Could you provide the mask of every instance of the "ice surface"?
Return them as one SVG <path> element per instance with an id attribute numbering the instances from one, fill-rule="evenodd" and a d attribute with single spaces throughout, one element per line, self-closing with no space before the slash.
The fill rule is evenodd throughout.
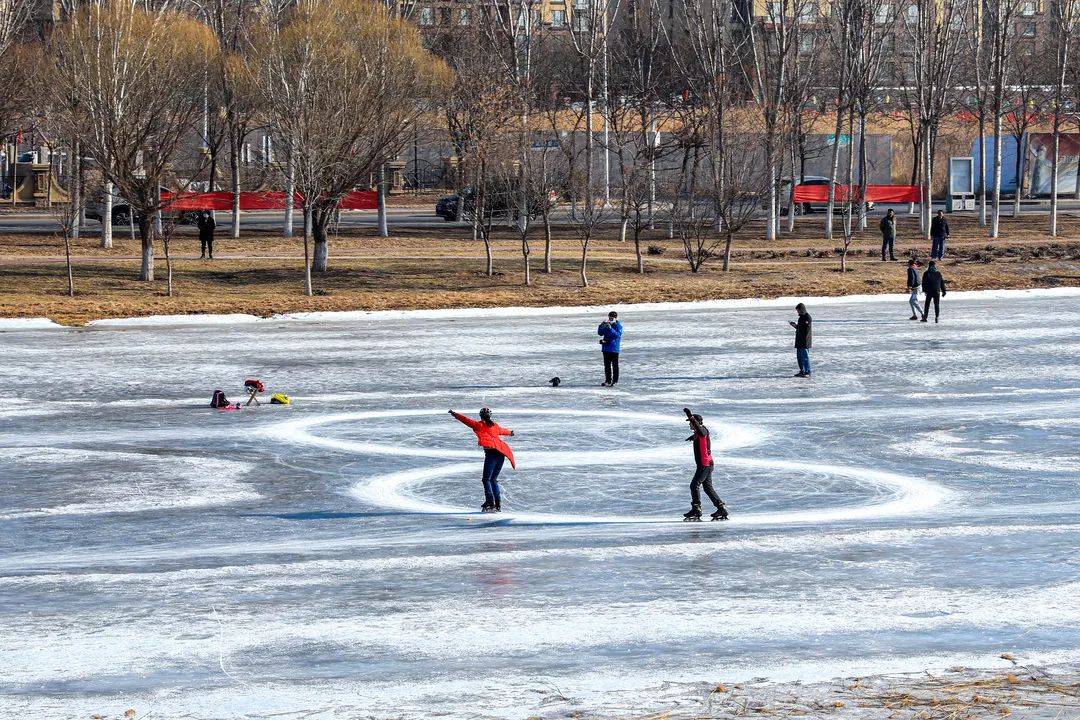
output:
<path id="1" fill-rule="evenodd" d="M 548 717 L 594 708 L 613 716 L 676 701 L 702 683 L 750 678 L 803 679 L 994 662 L 1001 652 L 1080 664 L 1080 400 L 1080 296 L 1072 291 L 948 295 L 941 325 L 908 322 L 906 297 L 808 301 L 815 320 L 814 380 L 794 380 L 790 301 L 619 308 L 626 327 L 620 387 L 603 389 L 594 310 L 321 315 L 214 324 L 196 319 L 0 335 L 0 716 L 82 717 L 134 708 L 161 716 L 236 717 L 322 709 L 328 717 Z M 504 470 L 504 513 L 479 515 L 481 455 L 469 430 L 445 415 L 449 407 L 472 414 L 485 403 L 513 430 L 519 470 Z M 714 436 L 715 482 L 733 514 L 730 523 L 683 524 L 693 460 L 680 410 L 687 403 L 703 415 Z M 297 402 L 220 414 L 206 407 L 215 387 L 238 399 L 242 380 L 255 375 Z"/>

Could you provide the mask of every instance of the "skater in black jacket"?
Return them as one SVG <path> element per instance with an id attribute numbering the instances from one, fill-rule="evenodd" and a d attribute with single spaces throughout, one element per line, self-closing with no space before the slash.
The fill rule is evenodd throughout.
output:
<path id="1" fill-rule="evenodd" d="M 703 487 L 716 509 L 710 516 L 713 521 L 729 519 L 723 500 L 716 493 L 712 483 L 713 461 L 711 454 L 711 440 L 708 429 L 704 426 L 702 416 L 692 413 L 688 407 L 682 409 L 694 433 L 686 441 L 693 442 L 696 470 L 691 483 L 691 492 L 692 506 L 689 512 L 684 514 L 684 521 L 700 521 L 702 516 L 700 491 Z"/>
<path id="2" fill-rule="evenodd" d="M 935 323 L 938 323 L 940 298 L 944 297 L 947 293 L 945 280 L 936 267 L 936 262 L 931 261 L 922 277 L 922 286 L 925 297 L 925 306 L 922 315 L 921 322 L 927 322 L 931 302 L 933 302 L 935 314 Z"/>
<path id="3" fill-rule="evenodd" d="M 811 370 L 809 356 L 809 351 L 812 346 L 812 319 L 802 302 L 795 307 L 799 317 L 797 322 L 788 322 L 796 330 L 795 345 L 799 371 L 794 377 L 811 378 Z"/>

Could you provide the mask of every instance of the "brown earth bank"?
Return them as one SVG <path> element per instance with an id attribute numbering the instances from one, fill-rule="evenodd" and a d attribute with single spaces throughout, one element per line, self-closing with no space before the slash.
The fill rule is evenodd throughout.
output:
<path id="1" fill-rule="evenodd" d="M 138 282 L 138 243 L 118 232 L 112 250 L 99 249 L 96 237 L 81 238 L 73 248 L 76 297 L 68 298 L 62 239 L 37 235 L 0 235 L 0 317 L 45 317 L 73 326 L 93 319 L 167 314 L 246 313 L 263 316 L 286 312 L 520 306 L 585 305 L 781 296 L 822 296 L 905 291 L 904 262 L 881 262 L 876 221 L 851 244 L 847 273 L 839 272 L 842 238 L 823 239 L 821 215 L 801 218 L 795 232 L 766 243 L 758 226 L 740 235 L 734 242 L 731 271 L 721 271 L 720 247 L 699 273 L 690 273 L 681 243 L 660 230 L 648 232 L 641 241 L 646 273 L 637 273 L 633 241 L 618 241 L 618 227 L 606 227 L 589 249 L 589 288 L 581 288 L 578 270 L 581 248 L 573 228 L 559 227 L 553 232 L 552 273 L 543 273 L 544 228 L 538 226 L 531 238 L 532 287 L 524 287 L 521 243 L 509 229 L 500 229 L 493 242 L 494 276 L 485 275 L 484 243 L 470 239 L 468 229 L 454 226 L 402 229 L 389 239 L 376 237 L 373 229 L 352 229 L 330 238 L 330 271 L 313 275 L 314 298 L 303 295 L 303 240 L 247 231 L 238 239 L 217 237 L 214 261 L 197 260 L 197 240 L 185 232 L 172 240 L 174 295 L 167 298 L 165 260 L 158 246 L 155 282 Z M 1046 217 L 1033 216 L 1002 220 L 1001 238 L 990 240 L 972 217 L 950 216 L 953 233 L 942 269 L 951 290 L 1051 287 L 1080 284 L 1080 218 L 1062 218 L 1058 239 L 1045 235 Z M 900 222 L 896 253 L 902 260 L 914 255 L 924 261 L 930 246 L 918 236 L 918 220 L 904 216 Z"/>
<path id="2" fill-rule="evenodd" d="M 1080 676 L 1075 667 L 1062 666 L 1045 668 L 1019 664 L 1007 670 L 985 671 L 956 668 L 941 673 L 927 672 L 915 675 L 883 675 L 861 678 L 850 678 L 823 683 L 771 683 L 766 681 L 732 684 L 722 683 L 700 689 L 699 700 L 680 703 L 679 707 L 644 716 L 638 720 L 691 720 L 760 717 L 785 718 L 834 718 L 838 720 L 968 720 L 1009 717 L 1031 720 L 1074 720 L 1080 716 Z"/>

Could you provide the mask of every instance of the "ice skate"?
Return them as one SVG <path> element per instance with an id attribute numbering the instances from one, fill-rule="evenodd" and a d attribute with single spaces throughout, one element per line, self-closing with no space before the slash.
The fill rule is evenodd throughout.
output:
<path id="1" fill-rule="evenodd" d="M 917 320 L 919 319 L 918 315 L 913 314 L 909 319 L 910 320 Z"/>
<path id="2" fill-rule="evenodd" d="M 710 515 L 712 521 L 723 521 L 728 520 L 728 514 L 725 506 L 721 505 L 717 510 Z"/>
<path id="3" fill-rule="evenodd" d="M 699 505 L 693 505 L 691 509 L 683 515 L 685 521 L 701 522 L 702 514 Z"/>
<path id="4" fill-rule="evenodd" d="M 486 502 L 481 506 L 481 512 L 486 513 L 495 512 L 496 510 L 494 504 Z"/>

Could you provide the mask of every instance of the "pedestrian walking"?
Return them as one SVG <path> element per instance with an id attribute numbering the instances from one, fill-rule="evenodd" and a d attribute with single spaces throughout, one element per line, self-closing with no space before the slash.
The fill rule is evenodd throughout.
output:
<path id="1" fill-rule="evenodd" d="M 932 241 L 931 260 L 939 260 L 943 259 L 945 251 L 946 241 L 950 235 L 950 230 L 948 222 L 942 210 L 938 210 L 936 215 L 931 222 L 930 232 Z"/>
<path id="2" fill-rule="evenodd" d="M 942 275 L 938 270 L 934 261 L 930 261 L 927 268 L 922 277 L 922 286 L 925 297 L 925 305 L 922 313 L 921 322 L 927 322 L 931 302 L 933 303 L 935 315 L 935 323 L 939 322 L 939 300 L 947 294 L 946 283 Z"/>
<path id="3" fill-rule="evenodd" d="M 604 363 L 605 381 L 601 386 L 612 387 L 619 382 L 619 356 L 621 349 L 621 339 L 623 332 L 623 327 L 618 319 L 617 311 L 610 311 L 606 320 L 600 323 L 598 330 Z"/>
<path id="4" fill-rule="evenodd" d="M 453 417 L 469 427 L 476 435 L 478 445 L 484 448 L 484 462 L 482 480 L 486 499 L 481 507 L 481 512 L 501 512 L 500 488 L 497 481 L 505 460 L 509 459 L 512 467 L 516 468 L 513 452 L 509 445 L 502 440 L 502 436 L 515 436 L 513 431 L 502 427 L 493 421 L 491 409 L 485 406 L 479 412 L 480 421 L 478 421 L 452 410 L 448 411 Z"/>
<path id="5" fill-rule="evenodd" d="M 909 320 L 918 320 L 920 316 L 920 308 L 918 296 L 921 284 L 920 276 L 917 269 L 921 265 L 913 257 L 908 263 L 907 274 L 907 288 L 910 293 L 909 304 L 912 314 Z"/>
<path id="6" fill-rule="evenodd" d="M 812 346 L 812 319 L 802 302 L 795 307 L 798 314 L 798 322 L 788 322 L 795 330 L 795 344 L 797 360 L 799 371 L 794 377 L 811 378 L 811 370 L 809 352 Z"/>
<path id="7" fill-rule="evenodd" d="M 201 250 L 200 259 L 205 259 L 208 255 L 209 259 L 213 259 L 213 239 L 216 222 L 212 213 L 208 210 L 203 210 L 198 215 L 196 219 L 197 228 L 198 228 Z"/>
<path id="8" fill-rule="evenodd" d="M 888 260 L 897 261 L 894 250 L 894 245 L 896 237 L 896 216 L 894 210 L 890 208 L 880 222 L 879 226 L 882 238 L 882 242 L 881 257 L 882 261 L 886 261 L 886 252 L 888 252 Z"/>
<path id="9" fill-rule="evenodd" d="M 694 433 L 685 440 L 693 443 L 696 470 L 690 486 L 692 505 L 690 510 L 684 514 L 684 521 L 700 521 L 702 516 L 700 490 L 703 489 L 716 509 L 710 516 L 713 521 L 728 519 L 728 513 L 723 501 L 716 492 L 712 483 L 712 476 L 714 463 L 711 453 L 711 440 L 708 429 L 704 426 L 702 416 L 691 412 L 690 408 L 682 408 Z"/>

